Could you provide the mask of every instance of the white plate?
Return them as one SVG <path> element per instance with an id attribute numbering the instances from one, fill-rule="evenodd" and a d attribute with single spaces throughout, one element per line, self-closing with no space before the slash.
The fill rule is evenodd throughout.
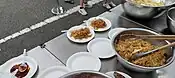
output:
<path id="1" fill-rule="evenodd" d="M 23 57 L 24 56 L 17 56 L 19 57 L 14 57 L 16 58 L 11 59 L 2 65 L 1 64 L 0 71 L 1 71 L 5 73 L 11 74 L 10 71 L 10 70 L 13 66 L 14 65 L 22 63 L 24 61 L 29 65 L 30 69 L 30 70 L 26 76 L 23 78 L 30 78 L 36 73 L 38 66 L 36 61 L 31 57 L 27 56 Z"/>
<path id="2" fill-rule="evenodd" d="M 0 72 L 0 78 L 15 78 L 15 76 L 11 75 L 12 74 L 4 73 Z"/>
<path id="3" fill-rule="evenodd" d="M 109 58 L 115 55 L 115 51 L 114 53 L 111 43 L 111 41 L 109 39 L 105 38 L 96 38 L 94 39 L 88 43 L 87 48 L 89 52 L 96 56 L 100 58 Z"/>
<path id="4" fill-rule="evenodd" d="M 38 77 L 39 78 L 58 78 L 72 71 L 68 68 L 64 66 L 54 66 L 49 68 L 48 68 L 41 73 Z"/>
<path id="5" fill-rule="evenodd" d="M 94 17 L 90 18 L 90 19 L 86 21 L 87 26 L 89 26 L 93 28 L 91 25 L 91 22 L 94 20 L 98 19 L 102 19 L 104 22 L 105 20 L 106 26 L 105 28 L 94 29 L 94 31 L 105 31 L 109 29 L 110 27 L 111 29 L 112 24 L 111 23 L 108 19 L 101 17 Z"/>
<path id="6" fill-rule="evenodd" d="M 68 39 L 74 42 L 80 43 L 84 43 L 89 41 L 94 38 L 95 34 L 95 33 L 92 28 L 90 28 L 86 26 L 75 26 L 71 28 L 67 31 L 67 35 Z M 82 29 L 83 28 L 89 28 L 89 29 L 91 33 L 90 33 L 92 36 L 88 38 L 84 39 L 76 39 L 72 37 L 71 36 L 71 32 L 75 30 Z"/>
<path id="7" fill-rule="evenodd" d="M 119 71 L 115 71 L 116 72 L 122 75 L 126 78 L 133 78 L 128 75 L 124 73 Z M 114 72 L 114 71 L 110 71 L 110 72 L 105 73 L 113 78 L 115 78 L 113 74 Z"/>
<path id="8" fill-rule="evenodd" d="M 126 30 L 126 28 L 113 28 L 115 29 L 111 29 L 108 33 L 109 40 L 110 39 L 112 39 L 114 35 L 119 33 L 123 31 L 124 30 Z"/>
<path id="9" fill-rule="evenodd" d="M 76 53 L 69 57 L 66 64 L 68 68 L 69 68 L 74 71 L 83 70 L 90 70 L 99 71 L 101 67 L 101 62 L 99 58 L 90 54 L 89 52 L 79 52 L 77 53 Z"/>

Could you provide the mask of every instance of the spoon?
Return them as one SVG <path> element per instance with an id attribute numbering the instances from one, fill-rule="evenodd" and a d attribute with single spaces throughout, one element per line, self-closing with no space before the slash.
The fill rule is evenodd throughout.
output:
<path id="1" fill-rule="evenodd" d="M 175 42 L 172 42 L 172 43 L 162 46 L 152 50 L 146 52 L 142 52 L 134 54 L 130 59 L 131 60 L 136 59 L 140 57 L 142 57 L 146 55 L 150 54 L 162 49 L 169 47 L 175 46 Z"/>
<path id="2" fill-rule="evenodd" d="M 20 65 L 19 64 L 18 70 L 21 72 L 23 72 L 27 70 L 27 65 L 25 61 L 25 58 L 22 59 L 24 59 Z M 27 56 L 26 49 L 24 49 L 23 53 L 23 57 Z"/>

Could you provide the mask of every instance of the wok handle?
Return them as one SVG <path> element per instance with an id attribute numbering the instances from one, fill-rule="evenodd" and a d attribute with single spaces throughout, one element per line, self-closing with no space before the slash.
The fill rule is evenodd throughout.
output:
<path id="1" fill-rule="evenodd" d="M 166 11 L 172 7 L 173 6 L 165 6 L 167 7 L 162 7 L 158 8 L 158 12 L 161 12 L 159 13 L 152 18 L 157 18 L 161 16 L 165 13 L 168 12 Z"/>
<path id="2" fill-rule="evenodd" d="M 166 13 L 167 10 L 166 9 L 165 9 L 158 10 L 161 12 L 159 13 L 152 18 L 157 18 L 161 16 L 165 13 Z"/>

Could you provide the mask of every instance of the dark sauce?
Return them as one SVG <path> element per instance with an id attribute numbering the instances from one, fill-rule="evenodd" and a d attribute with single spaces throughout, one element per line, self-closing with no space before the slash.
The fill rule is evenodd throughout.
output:
<path id="1" fill-rule="evenodd" d="M 117 78 L 126 78 L 124 76 L 118 73 L 116 75 Z"/>
<path id="2" fill-rule="evenodd" d="M 28 73 L 30 69 L 29 65 L 26 63 L 27 67 L 27 68 L 24 72 L 20 72 L 18 69 L 20 65 L 21 64 L 17 64 L 13 66 L 10 70 L 10 73 L 12 73 L 16 70 L 18 70 L 16 74 L 14 75 L 18 78 L 22 78 L 25 77 Z"/>
<path id="3" fill-rule="evenodd" d="M 98 74 L 92 73 L 82 73 L 78 74 L 67 77 L 65 78 L 108 78 L 106 77 Z"/>

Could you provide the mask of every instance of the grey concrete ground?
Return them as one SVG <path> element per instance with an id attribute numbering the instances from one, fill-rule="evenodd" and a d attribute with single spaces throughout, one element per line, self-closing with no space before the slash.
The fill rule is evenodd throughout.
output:
<path id="1" fill-rule="evenodd" d="M 53 15 L 50 11 L 52 8 L 57 6 L 56 0 L 0 0 L 0 25 L 1 23 L 0 30 L 0 38 L 2 38 L 20 30 L 43 20 L 49 17 L 53 16 Z M 65 9 L 70 9 L 70 8 L 79 4 L 78 0 L 75 0 L 75 4 L 74 5 L 66 4 L 65 5 L 64 0 L 60 0 L 61 5 L 64 6 Z"/>
<path id="2" fill-rule="evenodd" d="M 35 30 L 23 35 L 18 37 L 14 39 L 12 39 L 4 43 L 0 44 L 0 50 L 1 48 L 0 55 L 0 65 L 11 58 L 17 56 L 21 54 L 24 48 L 25 48 L 28 50 L 29 50 L 52 39 L 61 34 L 61 30 L 70 28 L 72 26 L 77 25 L 82 23 L 82 21 L 87 19 L 93 16 L 97 16 L 107 10 L 101 6 L 103 5 L 101 3 L 96 5 L 91 9 L 87 9 L 88 13 L 89 13 L 88 16 L 83 16 L 76 12 L 68 16 L 58 20 L 43 27 Z M 56 0 L 0 0 L 0 38 L 3 38 L 16 32 L 20 30 L 30 26 L 43 20 L 52 16 L 54 15 L 50 12 L 51 8 L 57 6 Z M 65 1 L 61 0 L 60 0 L 61 5 L 66 9 L 69 9 L 79 4 L 79 0 L 75 0 L 75 4 L 68 4 L 63 2 Z M 120 0 L 115 0 L 115 4 L 119 4 L 120 2 Z"/>

